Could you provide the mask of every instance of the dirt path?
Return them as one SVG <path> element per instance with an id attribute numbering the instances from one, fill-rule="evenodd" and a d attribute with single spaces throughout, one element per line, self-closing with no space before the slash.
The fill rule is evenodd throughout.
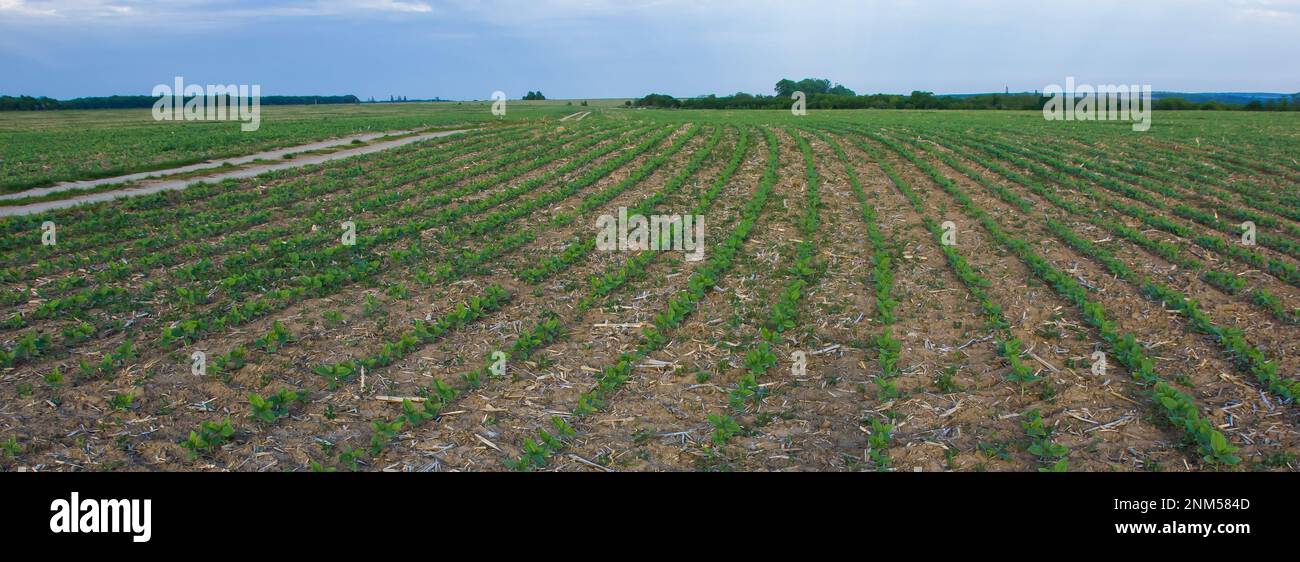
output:
<path id="1" fill-rule="evenodd" d="M 366 141 L 381 137 L 409 133 L 404 131 L 364 134 L 248 155 L 236 158 L 218 160 L 176 168 L 101 179 L 62 183 L 51 187 L 35 189 L 13 194 L 0 195 L 0 200 L 37 197 L 65 191 L 89 189 L 101 186 L 146 180 L 123 189 L 91 193 L 64 199 L 4 207 L 0 207 L 0 216 L 17 216 L 38 213 L 83 204 L 181 189 L 196 183 L 215 183 L 230 179 L 248 178 L 270 171 L 306 166 L 385 150 L 434 138 L 443 137 L 463 132 L 468 129 L 461 129 L 420 134 L 328 153 L 296 157 L 291 160 L 283 159 L 287 155 L 351 144 L 355 140 Z M 148 179 L 177 174 L 183 174 L 210 168 L 218 169 L 228 164 L 234 166 L 251 163 L 258 160 L 280 160 L 205 176 L 152 180 Z"/>

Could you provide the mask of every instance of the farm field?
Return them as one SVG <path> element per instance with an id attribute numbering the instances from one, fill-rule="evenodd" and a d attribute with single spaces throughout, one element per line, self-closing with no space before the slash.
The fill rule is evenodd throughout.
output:
<path id="1" fill-rule="evenodd" d="M 346 105 L 262 106 L 262 127 L 249 133 L 222 121 L 154 122 L 149 109 L 77 110 L 49 112 L 7 113 L 0 118 L 0 193 L 13 193 L 62 181 L 94 179 L 170 168 L 361 133 L 424 129 L 489 121 L 488 102 L 455 102 Z M 573 108 L 558 102 L 516 102 L 511 119 L 572 113 Z"/>
<path id="2" fill-rule="evenodd" d="M 118 112 L 71 112 L 51 131 L 33 114 L 4 119 L 0 190 L 235 154 L 362 131 L 472 125 L 474 130 L 354 158 L 188 189 L 0 221 L 0 467 L 58 471 L 764 470 L 769 471 L 1294 471 L 1300 437 L 1295 398 L 1300 389 L 1300 121 L 1295 114 L 1160 112 L 1150 133 L 1136 135 L 1125 122 L 1047 122 L 1039 112 L 814 111 L 805 117 L 766 111 L 665 111 L 533 103 L 496 122 L 482 105 L 267 108 L 259 137 L 186 129 L 174 143 L 116 122 Z M 627 214 L 702 215 L 705 250 L 696 262 L 680 251 L 608 251 L 596 248 L 597 216 Z M 46 222 L 56 225 L 57 244 L 42 244 Z M 1255 225 L 1253 244 L 1243 243 L 1241 223 Z M 581 109 L 593 113 L 582 121 L 559 119 Z"/>

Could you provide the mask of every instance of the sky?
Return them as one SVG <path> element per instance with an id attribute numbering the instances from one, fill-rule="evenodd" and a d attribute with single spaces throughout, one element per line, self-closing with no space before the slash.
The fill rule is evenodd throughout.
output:
<path id="1" fill-rule="evenodd" d="M 770 94 L 780 78 L 825 77 L 862 93 L 1032 91 L 1073 78 L 1080 84 L 1148 84 L 1158 91 L 1211 92 L 1300 92 L 1300 0 L 1099 0 L 1075 2 L 1032 0 L 467 0 L 0 0 L 0 94 L 65 98 L 118 94 L 148 95 L 155 84 L 171 84 L 177 75 L 194 84 L 258 84 L 263 95 L 354 94 L 362 98 L 488 99 L 498 89 L 514 99 L 534 89 L 553 99 L 638 97 L 652 92 L 683 96 L 745 92 Z"/>

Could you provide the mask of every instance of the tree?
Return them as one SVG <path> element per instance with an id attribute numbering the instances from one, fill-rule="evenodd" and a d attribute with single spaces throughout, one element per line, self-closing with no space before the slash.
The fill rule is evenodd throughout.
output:
<path id="1" fill-rule="evenodd" d="M 649 94 L 636 102 L 636 106 L 643 107 L 677 108 L 681 106 L 681 102 L 671 96 L 662 94 Z"/>
<path id="2" fill-rule="evenodd" d="M 938 108 L 939 103 L 936 103 L 933 92 L 913 91 L 910 96 L 908 103 L 912 109 L 925 109 Z"/>
<path id="3" fill-rule="evenodd" d="M 846 96 L 856 96 L 856 93 L 852 90 L 840 84 L 836 84 L 835 86 L 830 89 L 829 94 L 835 95 Z"/>
<path id="4" fill-rule="evenodd" d="M 776 83 L 775 89 L 778 96 L 784 97 L 788 97 L 792 96 L 794 91 L 798 89 L 796 83 L 788 79 L 782 79 Z"/>
<path id="5" fill-rule="evenodd" d="M 819 78 L 806 78 L 796 82 L 789 79 L 782 79 L 776 83 L 775 90 L 778 97 L 791 97 L 795 91 L 803 91 L 806 95 L 821 94 L 826 94 L 842 96 L 856 96 L 854 91 L 840 84 L 833 84 L 829 79 Z"/>
<path id="6" fill-rule="evenodd" d="M 831 81 L 827 79 L 811 78 L 806 78 L 796 83 L 797 90 L 809 95 L 814 94 L 825 94 L 830 92 L 831 86 Z"/>

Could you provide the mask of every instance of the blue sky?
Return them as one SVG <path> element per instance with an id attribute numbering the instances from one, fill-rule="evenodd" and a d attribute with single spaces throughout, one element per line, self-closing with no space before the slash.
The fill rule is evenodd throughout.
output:
<path id="1" fill-rule="evenodd" d="M 655 91 L 681 96 L 742 91 L 769 93 L 778 78 L 827 77 L 862 93 L 926 91 L 949 93 L 1039 89 L 1073 75 L 1081 84 L 1137 83 L 1174 91 L 1300 91 L 1300 0 L 1101 0 L 1077 2 L 1030 0 L 785 0 L 515 0 L 265 0 L 0 0 L 0 93 L 67 97 L 144 93 L 180 74 L 190 83 L 261 84 L 263 95 L 353 93 L 363 98 L 402 95 L 412 98 L 484 99 L 500 89 L 513 98 L 538 88 L 551 98 L 631 97 Z"/>

